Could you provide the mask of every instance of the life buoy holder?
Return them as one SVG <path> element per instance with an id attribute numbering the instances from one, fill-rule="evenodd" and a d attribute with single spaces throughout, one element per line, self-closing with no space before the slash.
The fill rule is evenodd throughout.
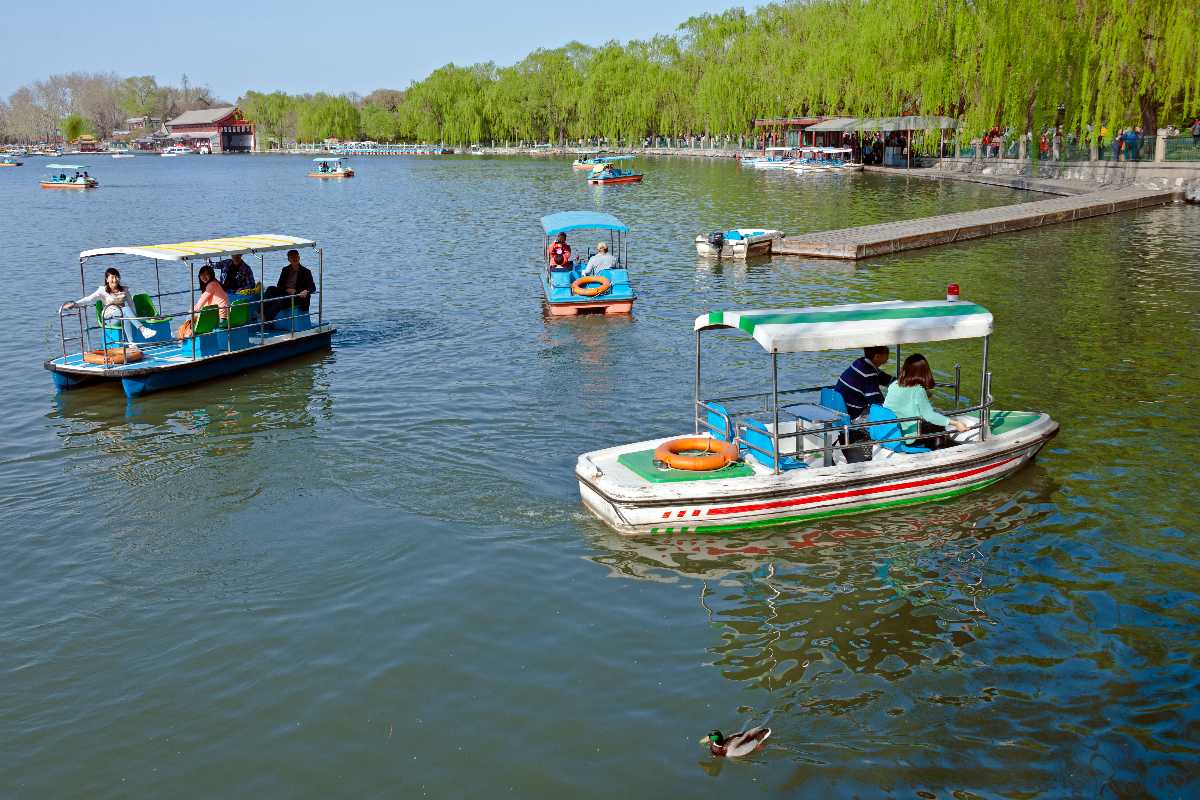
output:
<path id="1" fill-rule="evenodd" d="M 690 471 L 710 471 L 720 469 L 738 460 L 739 455 L 737 447 L 733 443 L 709 437 L 684 437 L 665 442 L 657 447 L 654 454 L 654 459 L 674 469 Z"/>
<path id="2" fill-rule="evenodd" d="M 607 278 L 603 276 L 584 276 L 572 282 L 571 287 L 572 293 L 579 296 L 594 297 L 602 294 L 611 288 L 611 281 Z M 589 286 L 589 284 L 594 284 L 594 286 Z"/>
<path id="3" fill-rule="evenodd" d="M 88 351 L 83 354 L 83 359 L 86 363 L 104 365 L 117 365 L 136 362 L 143 359 L 143 352 L 136 348 L 108 348 L 103 350 Z"/>

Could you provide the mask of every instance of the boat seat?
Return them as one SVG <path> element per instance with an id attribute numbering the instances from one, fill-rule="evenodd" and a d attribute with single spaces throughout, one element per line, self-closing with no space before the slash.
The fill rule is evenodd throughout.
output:
<path id="1" fill-rule="evenodd" d="M 820 390 L 819 404 L 823 407 L 840 413 L 848 418 L 848 411 L 845 405 L 844 399 L 840 393 L 833 387 L 825 387 Z"/>
<path id="2" fill-rule="evenodd" d="M 894 439 L 903 435 L 899 422 L 889 425 L 874 425 L 868 428 L 871 439 L 877 442 L 874 453 L 875 458 L 881 455 L 888 456 L 895 454 L 918 454 L 931 452 L 928 448 L 912 446 L 900 441 L 883 442 L 878 440 L 889 439 Z M 884 422 L 898 419 L 897 415 L 891 410 L 879 405 L 870 405 L 868 412 L 868 422 Z"/>
<path id="3" fill-rule="evenodd" d="M 714 402 L 704 401 L 707 410 L 706 419 L 709 426 L 707 430 L 712 437 L 723 441 L 731 441 L 733 437 L 732 420 L 724 406 Z"/>
<path id="4" fill-rule="evenodd" d="M 217 337 L 214 333 L 219 323 L 219 311 L 217 306 L 209 305 L 202 308 L 199 313 L 193 328 L 193 336 L 183 340 L 181 351 L 184 355 L 197 357 L 212 355 L 219 352 Z"/>
<path id="5" fill-rule="evenodd" d="M 217 336 L 217 345 L 220 350 L 235 350 L 249 347 L 251 330 L 250 321 L 250 302 L 245 299 L 239 299 L 231 303 L 227 319 L 218 321 Z"/>
<path id="6" fill-rule="evenodd" d="M 133 302 L 135 314 L 141 319 L 140 325 L 154 329 L 154 334 L 148 337 L 142 335 L 140 331 L 135 328 L 134 333 L 134 341 L 140 343 L 166 341 L 172 338 L 170 318 L 159 316 L 150 295 L 143 293 L 133 295 Z"/>
<path id="7" fill-rule="evenodd" d="M 747 418 L 744 424 L 744 430 L 741 438 L 747 445 L 752 445 L 760 449 L 746 448 L 746 453 L 760 463 L 773 469 L 775 450 L 773 438 L 765 425 L 755 420 Z M 799 459 L 792 456 L 781 456 L 779 460 L 779 468 L 784 471 L 808 467 L 806 463 Z"/>

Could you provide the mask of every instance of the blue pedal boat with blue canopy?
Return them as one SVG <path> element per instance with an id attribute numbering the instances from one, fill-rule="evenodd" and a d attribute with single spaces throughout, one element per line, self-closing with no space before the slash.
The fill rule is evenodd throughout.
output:
<path id="1" fill-rule="evenodd" d="M 552 316 L 573 316 L 584 313 L 631 314 L 636 294 L 629 280 L 629 259 L 627 243 L 628 227 L 613 215 L 587 211 L 567 211 L 544 216 L 541 221 L 545 236 L 543 255 L 542 283 L 547 307 Z M 568 234 L 584 232 L 589 236 L 598 235 L 605 238 L 596 243 L 595 253 L 590 247 L 583 250 L 585 257 L 574 258 L 574 249 L 564 254 L 552 251 L 560 234 L 565 238 Z M 606 250 L 609 258 L 601 258 L 599 262 L 609 262 L 607 267 L 598 262 L 594 270 L 588 270 L 588 264 L 594 256 L 603 255 Z"/>
<path id="2" fill-rule="evenodd" d="M 623 169 L 617 166 L 618 163 L 633 161 L 636 157 L 632 155 L 606 156 L 596 159 L 588 178 L 589 185 L 605 185 L 642 182 L 643 174 L 630 169 Z"/>
<path id="3" fill-rule="evenodd" d="M 87 265 L 97 259 L 103 267 L 153 264 L 153 270 L 122 270 L 121 280 L 131 293 L 134 316 L 106 319 L 99 300 L 94 307 L 65 304 L 58 311 L 62 355 L 43 362 L 59 392 L 97 383 L 119 384 L 127 397 L 216 379 L 315 350 L 330 348 L 335 327 L 323 317 L 324 250 L 311 240 L 278 234 L 260 234 L 166 244 L 99 248 L 79 253 L 80 289 L 88 296 Z M 258 256 L 245 262 L 257 273 L 257 286 L 228 294 L 230 304 L 224 318 L 215 304 L 196 310 L 196 273 L 201 266 L 221 267 L 220 261 L 235 256 Z M 311 294 L 300 293 L 263 296 L 264 271 L 277 265 L 267 265 L 267 254 L 293 250 L 316 254 L 315 305 Z M 172 320 L 190 320 L 192 335 L 181 339 L 172 334 Z M 164 305 L 183 307 L 177 312 L 163 312 Z M 153 277 L 153 293 L 146 283 Z M 178 288 L 186 277 L 189 286 Z"/>

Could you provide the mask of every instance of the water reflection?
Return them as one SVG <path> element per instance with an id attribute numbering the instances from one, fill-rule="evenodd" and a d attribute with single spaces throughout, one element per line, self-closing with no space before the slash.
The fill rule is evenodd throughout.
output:
<path id="1" fill-rule="evenodd" d="M 895 680 L 908 676 L 919 665 L 948 665 L 962 657 L 961 647 L 974 640 L 977 627 L 995 624 L 987 600 L 1008 578 L 989 569 L 990 538 L 1035 523 L 1054 510 L 1049 498 L 1057 487 L 1034 467 L 1003 485 L 945 504 L 920 506 L 888 513 L 858 516 L 797 529 L 773 536 L 693 537 L 663 540 L 596 531 L 591 538 L 598 552 L 592 558 L 618 576 L 686 584 L 697 592 L 697 604 L 718 632 L 719 640 L 708 652 L 723 677 L 772 692 L 766 712 L 786 707 L 811 691 L 821 674 L 847 671 Z"/>

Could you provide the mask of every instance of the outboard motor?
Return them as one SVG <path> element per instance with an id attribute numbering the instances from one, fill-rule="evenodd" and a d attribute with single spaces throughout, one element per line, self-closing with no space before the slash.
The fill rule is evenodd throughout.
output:
<path id="1" fill-rule="evenodd" d="M 713 247 L 718 250 L 722 248 L 725 242 L 725 235 L 723 231 L 709 233 L 706 241 Z"/>

